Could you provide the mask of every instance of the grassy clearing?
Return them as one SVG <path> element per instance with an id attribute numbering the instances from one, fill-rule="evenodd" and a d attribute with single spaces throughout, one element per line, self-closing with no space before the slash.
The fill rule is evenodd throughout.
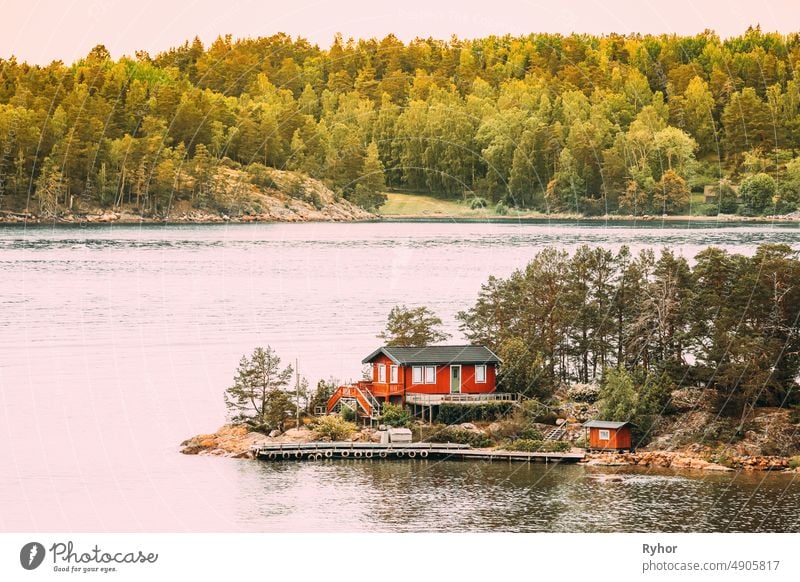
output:
<path id="1" fill-rule="evenodd" d="M 472 210 L 465 204 L 459 201 L 442 199 L 427 195 L 396 193 L 387 193 L 388 200 L 379 210 L 379 214 L 383 216 L 456 217 L 472 217 L 479 218 L 497 216 L 493 208 L 488 208 Z"/>

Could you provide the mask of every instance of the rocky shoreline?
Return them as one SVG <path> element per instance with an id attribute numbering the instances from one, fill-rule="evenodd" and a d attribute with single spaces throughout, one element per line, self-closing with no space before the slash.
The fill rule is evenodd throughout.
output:
<path id="1" fill-rule="evenodd" d="M 246 426 L 224 425 L 214 433 L 197 435 L 182 442 L 180 452 L 187 455 L 204 455 L 251 459 L 255 458 L 251 451 L 252 446 L 270 443 L 306 443 L 320 440 L 312 430 L 306 426 L 288 429 L 284 432 L 274 431 L 271 435 L 250 431 Z M 352 435 L 348 440 L 355 442 L 378 442 L 379 438 L 376 430 L 364 428 Z"/>
<path id="2" fill-rule="evenodd" d="M 163 216 L 142 216 L 127 210 L 78 213 L 67 213 L 56 216 L 42 216 L 30 213 L 22 213 L 6 212 L 0 213 L 0 225 L 31 225 L 74 224 L 78 225 L 97 224 L 124 224 L 128 225 L 151 224 L 207 224 L 277 222 L 346 222 L 374 220 L 376 216 L 353 205 L 348 204 L 334 203 L 319 210 L 299 204 L 255 214 L 232 216 L 197 210 Z"/>
<path id="3" fill-rule="evenodd" d="M 726 458 L 724 465 L 709 459 L 709 452 L 686 450 L 681 451 L 641 450 L 633 453 L 589 452 L 581 463 L 586 466 L 595 467 L 609 467 L 632 466 L 726 472 L 738 470 L 755 471 L 788 472 L 800 473 L 800 467 L 794 469 L 790 465 L 790 458 L 777 456 L 733 456 Z M 231 425 L 223 425 L 216 433 L 200 434 L 182 442 L 180 452 L 187 455 L 203 455 L 253 459 L 251 448 L 256 445 L 271 443 L 305 443 L 319 440 L 314 431 L 305 426 L 290 429 L 282 433 L 275 431 L 270 435 L 249 431 L 247 427 Z M 355 442 L 379 442 L 379 437 L 375 429 L 363 428 L 352 435 L 348 440 Z"/>
<path id="4" fill-rule="evenodd" d="M 732 456 L 727 458 L 724 465 L 709 459 L 708 455 L 687 451 L 649 451 L 645 450 L 632 453 L 620 453 L 602 452 L 588 453 L 583 463 L 588 466 L 635 466 L 680 469 L 692 469 L 708 471 L 733 471 L 737 470 L 760 471 L 775 471 L 800 472 L 800 468 L 790 468 L 790 458 L 777 456 Z"/>

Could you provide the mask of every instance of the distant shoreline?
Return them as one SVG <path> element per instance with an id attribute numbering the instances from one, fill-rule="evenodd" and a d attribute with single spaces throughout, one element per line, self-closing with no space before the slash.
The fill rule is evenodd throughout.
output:
<path id="1" fill-rule="evenodd" d="M 71 215 L 64 217 L 46 217 L 5 212 L 0 214 L 0 226 L 74 225 L 79 226 L 102 225 L 211 225 L 234 224 L 332 223 L 422 222 L 481 223 L 540 223 L 544 222 L 623 223 L 656 223 L 660 222 L 677 223 L 692 222 L 708 224 L 800 224 L 800 216 L 760 217 L 745 217 L 729 215 L 713 217 L 684 215 L 652 216 L 611 215 L 595 216 L 529 214 L 512 216 L 471 216 L 412 214 L 404 215 L 374 215 L 370 217 L 336 218 L 304 218 L 294 217 L 289 219 L 255 215 L 233 216 L 205 214 L 197 217 L 180 216 L 164 218 L 146 217 L 127 214 L 112 216 L 104 214 Z"/>

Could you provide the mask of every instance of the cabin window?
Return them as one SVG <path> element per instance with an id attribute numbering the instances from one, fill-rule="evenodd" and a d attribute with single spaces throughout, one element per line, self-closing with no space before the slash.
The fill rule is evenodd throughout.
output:
<path id="1" fill-rule="evenodd" d="M 425 366 L 425 384 L 436 384 L 436 366 Z"/>
<path id="2" fill-rule="evenodd" d="M 610 440 L 610 431 L 605 429 L 601 429 L 600 431 L 599 429 L 599 440 L 603 441 L 607 441 Z"/>
<path id="3" fill-rule="evenodd" d="M 386 381 L 386 366 L 383 364 L 378 364 L 378 382 L 381 383 L 385 383 Z"/>
<path id="4" fill-rule="evenodd" d="M 486 365 L 475 365 L 475 383 L 486 383 Z"/>
<path id="5" fill-rule="evenodd" d="M 419 384 L 423 383 L 423 368 L 420 366 L 412 366 L 412 384 Z"/>
<path id="6" fill-rule="evenodd" d="M 390 382 L 393 383 L 398 383 L 398 366 L 393 364 L 390 368 Z"/>

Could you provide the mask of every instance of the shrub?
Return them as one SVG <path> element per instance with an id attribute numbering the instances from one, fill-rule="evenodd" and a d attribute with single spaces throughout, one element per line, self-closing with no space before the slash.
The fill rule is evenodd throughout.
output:
<path id="1" fill-rule="evenodd" d="M 357 429 L 355 424 L 344 419 L 345 418 L 334 416 L 325 416 L 317 418 L 314 422 L 313 427 L 314 432 L 321 438 L 328 438 L 334 441 L 344 440 L 350 437 Z"/>
<path id="2" fill-rule="evenodd" d="M 412 421 L 411 414 L 405 409 L 402 406 L 390 403 L 384 403 L 381 408 L 382 412 L 380 419 L 380 423 L 395 427 L 406 427 L 410 425 Z"/>
<path id="3" fill-rule="evenodd" d="M 496 204 L 495 209 L 495 213 L 498 215 L 507 215 L 509 211 L 508 207 L 505 203 L 501 201 Z"/>
<path id="4" fill-rule="evenodd" d="M 789 422 L 792 424 L 800 424 L 800 407 L 793 407 L 790 411 Z"/>
<path id="5" fill-rule="evenodd" d="M 508 416 L 513 410 L 513 403 L 509 402 L 487 402 L 487 403 L 472 405 L 464 405 L 443 403 L 439 408 L 437 419 L 441 424 L 456 424 L 466 422 L 485 421 L 490 422 Z"/>
<path id="6" fill-rule="evenodd" d="M 570 443 L 563 441 L 547 441 L 539 439 L 520 439 L 506 446 L 507 449 L 511 450 L 529 452 L 564 452 L 571 449 Z"/>
<path id="7" fill-rule="evenodd" d="M 349 406 L 343 404 L 341 407 L 341 411 L 340 413 L 342 419 L 348 422 L 354 422 L 357 418 L 355 410 Z"/>
<path id="8" fill-rule="evenodd" d="M 567 391 L 567 397 L 571 400 L 577 402 L 593 403 L 597 401 L 599 397 L 599 386 L 592 384 L 573 384 Z"/>
<path id="9" fill-rule="evenodd" d="M 483 209 L 487 207 L 487 201 L 483 198 L 479 197 L 475 197 L 470 200 L 469 205 L 470 209 L 474 210 L 479 209 Z"/>
<path id="10" fill-rule="evenodd" d="M 247 173 L 252 184 L 266 188 L 274 189 L 278 189 L 279 187 L 275 181 L 271 170 L 265 166 L 259 163 L 252 163 L 247 168 Z"/>
<path id="11" fill-rule="evenodd" d="M 795 469 L 800 468 L 800 455 L 796 455 L 796 456 L 791 457 L 788 462 L 788 466 L 793 469 Z"/>
<path id="12" fill-rule="evenodd" d="M 539 452 L 543 445 L 544 441 L 540 440 L 524 439 L 519 439 L 510 444 L 505 447 L 510 450 L 530 452 Z"/>
<path id="13" fill-rule="evenodd" d="M 542 440 L 543 438 L 542 432 L 532 427 L 528 427 L 520 431 L 519 435 L 518 435 L 520 439 L 529 440 Z"/>
<path id="14" fill-rule="evenodd" d="M 448 442 L 452 443 L 467 444 L 474 447 L 487 447 L 492 444 L 492 440 L 484 434 L 456 427 L 443 427 L 439 430 L 437 430 L 426 438 L 426 442 L 437 443 L 444 443 Z"/>

